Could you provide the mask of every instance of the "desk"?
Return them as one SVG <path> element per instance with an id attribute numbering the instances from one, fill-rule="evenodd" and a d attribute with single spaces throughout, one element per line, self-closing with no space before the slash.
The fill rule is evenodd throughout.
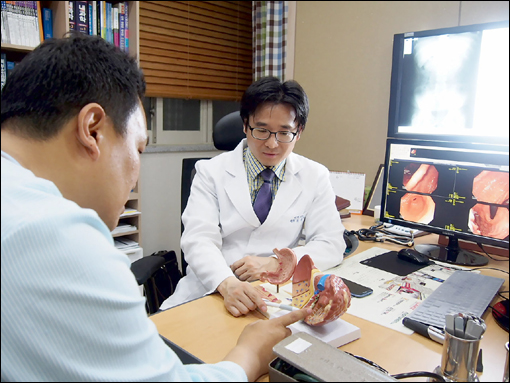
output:
<path id="1" fill-rule="evenodd" d="M 225 309 L 222 296 L 216 293 L 154 315 L 149 318 L 155 323 L 160 334 L 182 347 L 207 363 L 218 363 L 235 345 L 240 334 L 246 325 L 256 320 L 265 318 L 256 311 L 244 316 L 235 318 Z M 341 347 L 340 349 L 370 359 L 393 374 L 416 371 L 432 371 L 441 363 L 442 345 L 415 333 L 410 336 L 351 315 L 347 312 L 342 319 L 353 324 L 361 329 L 362 338 Z M 506 353 L 504 345 L 508 340 L 508 334 L 495 323 L 489 308 L 482 317 L 488 326 L 480 345 L 483 352 L 484 373 L 479 375 L 481 381 L 502 381 Z M 362 227 L 368 227 L 373 224 L 373 217 L 355 215 L 342 221 L 347 230 L 356 230 Z M 505 279 L 501 292 L 509 290 L 509 275 L 493 270 L 483 270 L 483 274 Z M 427 235 L 416 239 L 416 243 L 437 243 L 438 235 Z M 496 267 L 508 271 L 509 263 L 490 260 L 488 267 Z M 375 246 L 372 242 L 361 242 L 354 255 Z M 402 248 L 393 244 L 377 243 L 377 246 L 391 250 L 397 250 Z M 268 374 L 259 379 L 259 381 L 268 381 Z M 496 297 L 491 305 L 501 298 Z M 427 378 L 418 378 L 419 382 Z"/>

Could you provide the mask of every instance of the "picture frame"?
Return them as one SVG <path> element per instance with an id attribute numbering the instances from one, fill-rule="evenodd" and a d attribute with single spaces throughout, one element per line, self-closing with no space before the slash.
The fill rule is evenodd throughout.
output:
<path id="1" fill-rule="evenodd" d="M 362 215 L 374 216 L 375 212 L 375 206 L 380 205 L 381 203 L 383 184 L 384 164 L 380 164 L 368 196 L 362 211 Z"/>

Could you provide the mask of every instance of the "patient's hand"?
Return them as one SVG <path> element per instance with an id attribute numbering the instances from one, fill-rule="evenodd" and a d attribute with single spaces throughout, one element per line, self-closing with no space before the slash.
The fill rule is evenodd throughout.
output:
<path id="1" fill-rule="evenodd" d="M 274 272 L 278 269 L 279 264 L 277 259 L 272 257 L 245 256 L 241 259 L 235 262 L 231 265 L 231 269 L 235 274 L 241 281 L 252 281 L 260 279 L 260 274 L 265 271 Z"/>
<path id="2" fill-rule="evenodd" d="M 258 308 L 263 311 L 267 311 L 267 307 L 263 300 L 258 290 L 248 282 L 239 281 L 237 278 L 232 276 L 227 278 L 218 286 L 217 291 L 224 297 L 224 304 L 226 308 L 233 316 L 237 317 L 247 313 Z"/>

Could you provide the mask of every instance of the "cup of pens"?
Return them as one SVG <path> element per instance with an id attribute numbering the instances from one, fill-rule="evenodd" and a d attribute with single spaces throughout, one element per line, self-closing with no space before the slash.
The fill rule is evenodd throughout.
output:
<path id="1" fill-rule="evenodd" d="M 445 334 L 444 339 L 440 372 L 443 377 L 448 381 L 459 382 L 479 382 L 476 372 L 476 367 L 480 342 L 486 329 L 486 325 L 482 318 L 469 314 L 460 313 L 458 314 L 450 314 L 446 316 Z"/>

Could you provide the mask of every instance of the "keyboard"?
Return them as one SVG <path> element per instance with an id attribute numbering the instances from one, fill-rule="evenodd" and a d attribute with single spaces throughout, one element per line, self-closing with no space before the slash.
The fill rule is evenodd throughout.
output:
<path id="1" fill-rule="evenodd" d="M 468 313 L 481 317 L 493 298 L 504 282 L 504 279 L 482 275 L 467 271 L 457 271 L 444 282 L 411 313 L 406 317 L 420 322 L 443 329 L 445 325 L 445 317 L 447 314 Z"/>

